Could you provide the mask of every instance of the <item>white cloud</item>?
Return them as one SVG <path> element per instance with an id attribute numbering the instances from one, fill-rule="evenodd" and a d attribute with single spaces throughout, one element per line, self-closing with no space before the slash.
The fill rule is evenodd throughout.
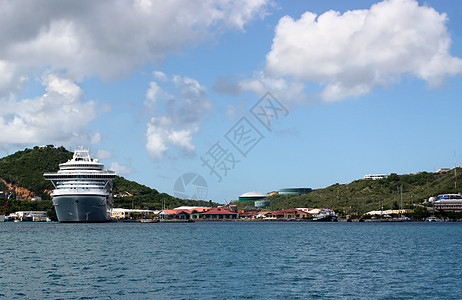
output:
<path id="1" fill-rule="evenodd" d="M 99 149 L 96 156 L 98 159 L 102 160 L 110 158 L 112 158 L 112 156 L 113 156 L 111 151 L 106 150 L 102 149 Z"/>
<path id="2" fill-rule="evenodd" d="M 157 161 L 164 159 L 166 153 L 170 146 L 190 153 L 194 151 L 195 147 L 192 143 L 192 134 L 198 131 L 198 127 L 177 130 L 170 126 L 166 126 L 160 122 L 157 122 L 157 118 L 151 118 L 147 125 L 147 129 L 146 136 L 147 140 L 146 144 L 146 148 L 152 160 Z M 169 156 L 173 158 L 173 155 Z"/>
<path id="3" fill-rule="evenodd" d="M 133 173 L 134 171 L 133 167 L 124 165 L 122 165 L 116 162 L 112 162 L 109 169 L 113 171 L 118 175 L 129 175 Z"/>
<path id="4" fill-rule="evenodd" d="M 317 101 L 312 97 L 308 98 L 305 92 L 305 84 L 298 80 L 289 80 L 282 77 L 270 76 L 270 75 L 260 71 L 254 73 L 252 78 L 240 82 L 241 89 L 251 91 L 262 97 L 269 91 L 279 100 L 289 107 L 302 102 L 309 102 L 311 103 Z"/>
<path id="5" fill-rule="evenodd" d="M 100 132 L 98 132 L 94 133 L 91 137 L 91 144 L 99 144 L 101 141 L 102 140 L 102 136 Z"/>
<path id="6" fill-rule="evenodd" d="M 165 93 L 164 93 L 157 83 L 153 81 L 149 83 L 149 88 L 146 93 L 145 98 L 146 96 L 146 99 L 144 103 L 146 107 L 148 107 L 152 109 L 155 109 L 157 102 L 161 100 L 169 94 Z"/>
<path id="7" fill-rule="evenodd" d="M 27 80 L 27 76 L 21 76 L 17 71 L 16 73 L 16 68 L 13 63 L 3 60 L 2 61 L 0 56 L 0 98 L 5 97 L 3 98 L 8 98 L 13 97 L 16 93 L 22 89 L 23 85 Z"/>
<path id="8" fill-rule="evenodd" d="M 150 108 L 152 107 L 152 99 L 155 99 L 157 105 L 156 116 L 151 118 L 147 123 L 146 140 L 146 148 L 152 160 L 157 161 L 166 158 L 167 150 L 170 153 L 169 158 L 174 158 L 180 154 L 190 155 L 194 153 L 195 147 L 193 143 L 193 134 L 199 131 L 200 124 L 212 107 L 210 100 L 208 99 L 206 89 L 199 84 L 199 82 L 191 78 L 178 76 L 174 76 L 169 80 L 166 76 L 161 84 L 155 81 L 151 82 L 146 97 L 145 105 Z M 169 94 L 163 90 L 167 88 L 176 94 Z M 157 95 L 163 95 L 158 98 Z"/>
<path id="9" fill-rule="evenodd" d="M 163 81 L 167 81 L 168 78 L 167 78 L 166 74 L 160 71 L 155 71 L 154 70 L 153 75 L 157 80 Z"/>
<path id="10" fill-rule="evenodd" d="M 413 0 L 389 0 L 372 5 L 370 9 L 348 11 L 343 14 L 333 11 L 329 11 L 319 16 L 307 11 L 297 21 L 288 16 L 281 18 L 277 27 L 271 50 L 266 57 L 265 78 L 279 78 L 287 76 L 296 80 L 317 83 L 324 87 L 321 96 L 324 101 L 333 101 L 370 92 L 374 87 L 385 86 L 398 82 L 401 76 L 408 74 L 427 81 L 431 87 L 437 85 L 446 77 L 462 72 L 462 59 L 449 55 L 451 41 L 446 25 L 448 19 L 445 13 L 439 13 L 429 6 L 419 6 L 418 2 Z M 246 82 L 248 88 L 259 89 L 258 82 L 262 83 L 261 78 Z"/>
<path id="11" fill-rule="evenodd" d="M 161 61 L 167 54 L 181 50 L 184 46 L 202 41 L 223 30 L 243 30 L 246 24 L 254 19 L 265 17 L 270 0 L 255 0 L 243 2 L 234 0 L 193 1 L 183 0 L 162 1 L 158 0 L 143 0 L 127 1 L 123 0 L 105 1 L 61 2 L 46 0 L 38 2 L 0 0 L 0 70 L 8 69 L 0 77 L 0 97 L 5 96 L 1 91 L 6 92 L 3 85 L 13 80 L 17 80 L 25 74 L 38 71 L 45 66 L 53 71 L 66 72 L 69 78 L 78 79 L 88 76 L 98 76 L 106 80 L 118 78 L 149 61 Z M 18 82 L 7 84 L 15 86 Z"/>
<path id="12" fill-rule="evenodd" d="M 194 151 L 195 147 L 192 143 L 192 133 L 196 132 L 199 130 L 196 128 L 193 128 L 189 129 L 184 129 L 176 131 L 174 130 L 170 131 L 168 137 L 168 141 L 170 141 L 172 145 L 184 148 L 189 151 Z"/>
<path id="13" fill-rule="evenodd" d="M 246 24 L 257 18 L 265 17 L 270 0 L 254 0 L 243 2 L 235 0 L 216 0 L 204 1 L 174 0 L 170 1 L 146 0 L 82 1 L 78 2 L 46 0 L 38 2 L 23 0 L 12 1 L 0 0 L 0 116 L 0 145 L 67 141 L 85 138 L 97 143 L 102 137 L 97 133 L 91 137 L 83 128 L 95 117 L 95 103 L 91 101 L 85 103 L 81 102 L 82 90 L 74 83 L 95 75 L 104 80 L 118 79 L 148 62 L 161 62 L 169 54 L 211 38 L 225 30 L 244 30 Z M 48 93 L 34 99 L 20 100 L 17 96 L 28 80 L 49 74 L 46 72 L 63 74 L 67 79 L 49 78 L 44 82 Z M 156 94 L 154 84 L 146 96 L 153 109 L 161 95 Z M 163 72 L 154 72 L 155 78 L 160 81 L 167 80 Z M 100 111 L 108 111 L 110 106 L 100 106 Z"/>
<path id="14" fill-rule="evenodd" d="M 45 87 L 46 93 L 41 96 L 34 99 L 26 99 L 18 101 L 11 99 L 4 99 L 0 101 L 2 109 L 0 111 L 0 146 L 4 146 L 9 144 L 18 145 L 22 145 L 54 143 L 70 143 L 88 140 L 90 139 L 89 133 L 84 129 L 87 124 L 96 117 L 97 108 L 95 102 L 91 101 L 85 102 L 81 100 L 83 93 L 79 86 L 67 79 L 60 77 L 55 74 L 47 74 L 42 78 L 42 83 Z"/>
<path id="15" fill-rule="evenodd" d="M 150 156 L 152 160 L 156 161 L 164 159 L 164 155 L 168 148 L 166 145 L 164 130 L 161 126 L 156 125 L 156 119 L 153 117 L 147 125 L 146 139 L 147 139 L 146 145 L 146 149 Z"/>

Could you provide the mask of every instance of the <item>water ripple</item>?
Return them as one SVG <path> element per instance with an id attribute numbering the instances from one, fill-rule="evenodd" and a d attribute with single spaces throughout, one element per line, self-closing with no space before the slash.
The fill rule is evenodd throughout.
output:
<path id="1" fill-rule="evenodd" d="M 1 291 L 0 297 L 9 298 L 101 299 L 152 298 L 185 299 L 275 299 L 338 298 L 399 299 L 432 298 L 459 299 L 462 294 L 462 251 L 462 224 L 449 223 L 437 224 L 420 223 L 390 224 L 331 223 L 327 224 L 307 223 L 198 222 L 186 224 L 114 224 L 0 223 L 0 235 L 3 241 L 9 241 L 0 251 L 0 266 L 6 274 L 0 275 L 0 285 L 8 288 Z"/>

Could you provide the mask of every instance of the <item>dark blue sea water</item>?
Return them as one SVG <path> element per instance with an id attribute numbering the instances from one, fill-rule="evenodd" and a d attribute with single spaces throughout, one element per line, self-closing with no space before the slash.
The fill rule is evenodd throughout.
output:
<path id="1" fill-rule="evenodd" d="M 194 223 L 168 224 L 115 223 L 101 224 L 19 223 L 0 223 L 0 298 L 63 299 L 133 299 L 225 299 L 238 298 L 261 299 L 351 298 L 376 299 L 414 299 L 419 298 L 462 299 L 462 223 L 343 223 L 271 222 L 198 222 Z"/>

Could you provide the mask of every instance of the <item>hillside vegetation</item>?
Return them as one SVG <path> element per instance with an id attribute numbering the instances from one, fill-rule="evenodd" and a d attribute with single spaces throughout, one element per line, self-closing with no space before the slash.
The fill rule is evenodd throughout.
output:
<path id="1" fill-rule="evenodd" d="M 45 190 L 51 190 L 53 187 L 51 183 L 43 178 L 43 173 L 48 172 L 56 172 L 59 167 L 59 163 L 65 162 L 71 158 L 73 154 L 65 149 L 64 147 L 55 148 L 51 145 L 44 147 L 34 147 L 34 149 L 26 149 L 0 159 L 0 177 L 7 182 L 24 188 L 45 199 L 51 199 Z"/>
<path id="2" fill-rule="evenodd" d="M 216 205 L 216 203 L 212 203 L 208 201 L 186 200 L 176 198 L 165 193 L 160 193 L 156 190 L 140 184 L 136 182 L 128 180 L 118 175 L 114 181 L 114 187 L 113 191 L 114 197 L 114 207 L 127 208 L 157 209 L 170 208 L 170 209 L 181 206 L 205 206 Z M 124 194 L 124 198 L 120 196 Z"/>
<path id="3" fill-rule="evenodd" d="M 359 215 L 371 210 L 379 210 L 383 205 L 383 209 L 400 208 L 400 187 L 402 186 L 404 208 L 416 208 L 415 204 L 419 204 L 430 197 L 438 194 L 460 192 L 460 188 L 455 189 L 454 169 L 447 173 L 430 173 L 424 172 L 413 175 L 403 175 L 391 174 L 388 178 L 379 180 L 357 180 L 347 184 L 335 184 L 325 188 L 315 190 L 308 194 L 298 195 L 274 195 L 268 198 L 271 202 L 270 210 L 279 210 L 298 207 L 323 207 L 332 208 L 342 214 Z M 0 191 L 8 190 L 3 181 L 19 190 L 27 192 L 29 196 L 41 196 L 42 201 L 19 200 L 11 199 L 8 206 L 7 214 L 19 210 L 48 210 L 52 216 L 54 211 L 49 193 L 53 188 L 51 183 L 43 179 L 43 172 L 57 172 L 59 164 L 72 158 L 72 153 L 63 147 L 56 148 L 50 145 L 43 147 L 35 147 L 31 149 L 26 149 L 0 159 Z M 182 200 L 127 179 L 117 176 L 114 182 L 114 207 L 148 209 L 172 208 L 185 205 L 209 206 L 218 204 L 207 201 Z M 462 169 L 457 168 L 457 181 L 462 188 Z M 253 205 L 253 202 L 238 203 L 240 208 Z M 0 199 L 2 207 L 6 199 Z"/>
<path id="4" fill-rule="evenodd" d="M 400 190 L 402 185 L 403 201 L 403 208 L 415 208 L 415 204 L 422 203 L 431 196 L 436 196 L 440 194 L 460 192 L 461 188 L 455 189 L 454 168 L 452 171 L 444 174 L 423 172 L 415 175 L 403 175 L 391 174 L 388 178 L 377 180 L 363 179 L 354 181 L 348 184 L 335 184 L 323 189 L 318 189 L 308 194 L 298 195 L 274 195 L 270 197 L 271 203 L 269 210 L 278 210 L 290 207 L 323 207 L 332 208 L 341 213 L 348 214 L 361 214 L 373 210 L 380 210 L 381 206 L 385 209 L 399 208 L 400 204 Z M 457 181 L 462 187 L 462 169 L 457 168 Z"/>
<path id="5" fill-rule="evenodd" d="M 41 210 L 48 211 L 50 216 L 55 217 L 54 210 L 49 192 L 54 188 L 51 182 L 44 180 L 43 174 L 49 172 L 56 172 L 59 168 L 59 164 L 67 161 L 72 158 L 73 153 L 67 150 L 63 146 L 57 148 L 51 145 L 43 147 L 35 147 L 32 149 L 26 149 L 0 159 L 0 191 L 6 191 L 8 190 L 2 179 L 8 184 L 13 185 L 17 190 L 26 191 L 27 196 L 38 196 L 43 199 L 40 201 L 30 201 L 30 199 L 22 200 L 10 199 L 6 214 L 22 210 Z M 160 193 L 156 190 L 118 176 L 114 181 L 114 207 L 127 208 L 152 209 L 173 208 L 179 206 L 187 205 L 198 206 L 216 204 L 204 201 L 185 200 L 179 199 L 164 193 Z M 0 199 L 2 209 L 6 199 Z M 122 194 L 127 197 L 121 197 Z"/>

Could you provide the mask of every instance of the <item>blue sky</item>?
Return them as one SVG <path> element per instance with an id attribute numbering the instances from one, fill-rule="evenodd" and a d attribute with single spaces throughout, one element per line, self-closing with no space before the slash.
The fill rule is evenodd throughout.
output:
<path id="1" fill-rule="evenodd" d="M 194 173 L 203 177 L 208 185 L 207 199 L 222 203 L 249 191 L 269 192 L 284 187 L 302 187 L 321 188 L 336 183 L 347 183 L 371 173 L 408 173 L 462 165 L 462 144 L 458 121 L 462 106 L 460 98 L 462 90 L 462 7 L 453 1 L 436 0 L 344 1 L 174 1 L 83 1 L 79 3 L 48 1 L 34 2 L 2 1 L 0 12 L 0 155 L 4 156 L 27 147 L 49 144 L 63 145 L 69 149 L 78 145 L 85 145 L 110 168 L 126 178 L 174 195 L 174 184 L 183 174 Z M 259 109 L 269 103 L 279 107 L 277 119 L 272 109 L 265 110 L 272 126 L 266 127 L 249 111 L 256 105 Z M 194 194 L 195 185 L 188 185 L 188 193 Z"/>

